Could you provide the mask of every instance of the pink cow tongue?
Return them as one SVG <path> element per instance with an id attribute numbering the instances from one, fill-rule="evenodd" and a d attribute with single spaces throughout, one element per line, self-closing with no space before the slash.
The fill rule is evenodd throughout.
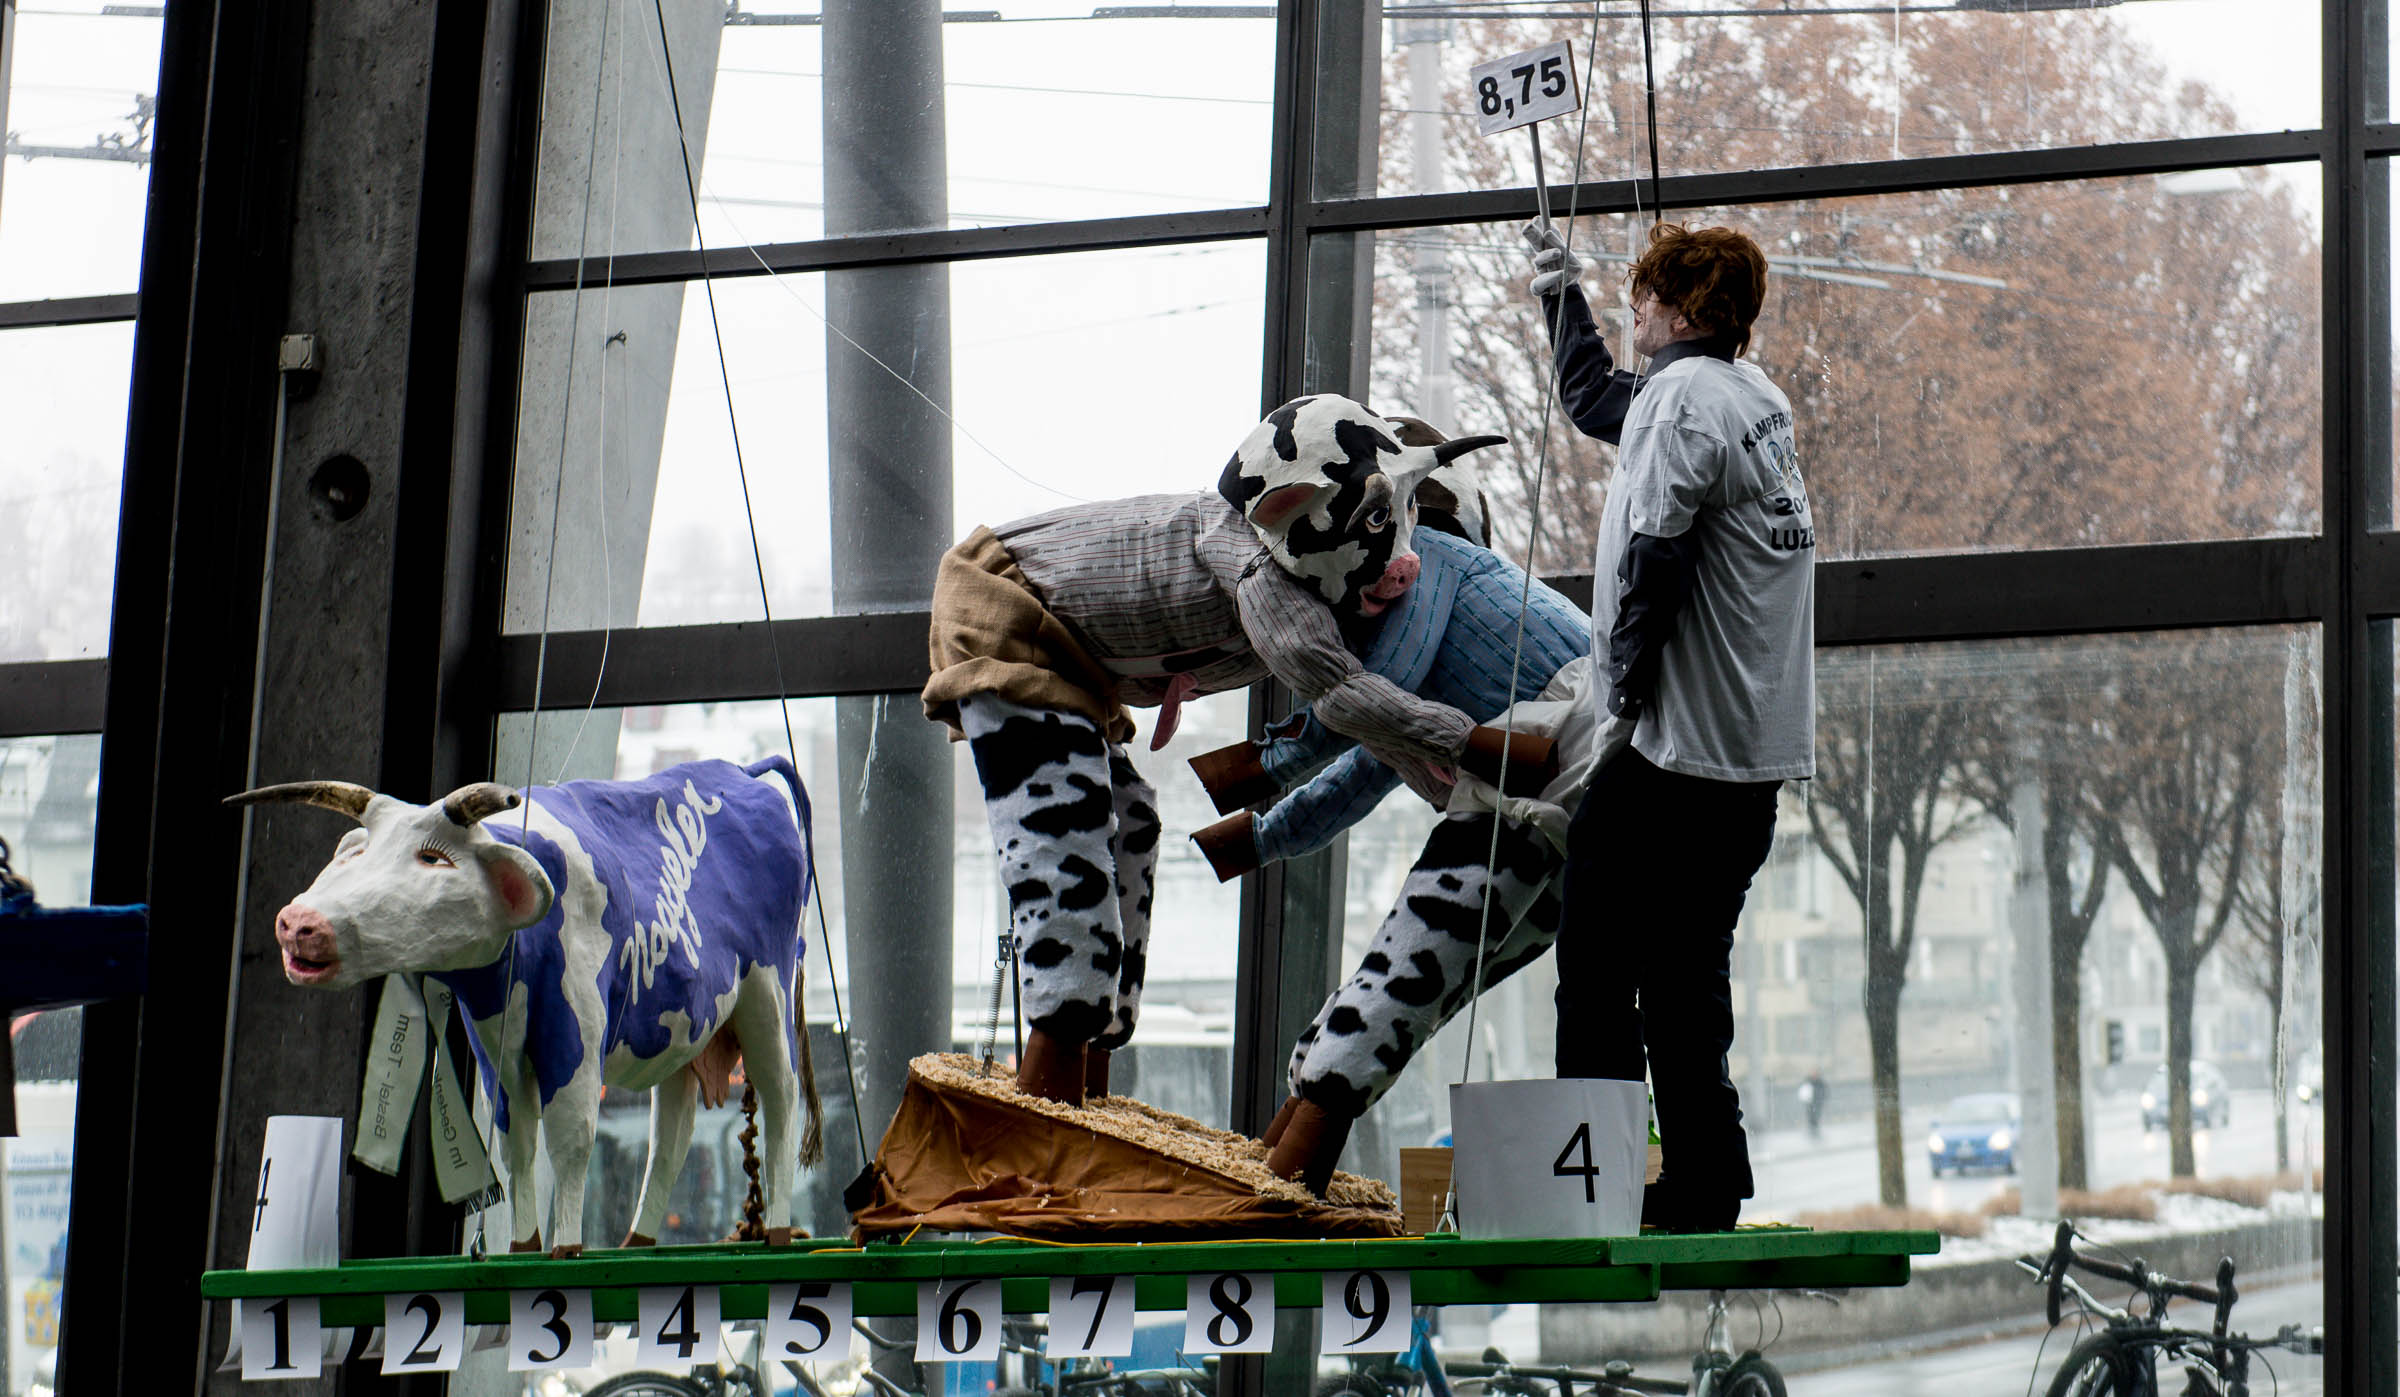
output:
<path id="1" fill-rule="evenodd" d="M 1149 747 L 1154 752 L 1161 750 L 1170 741 L 1180 722 L 1180 707 L 1185 700 L 1197 694 L 1198 682 L 1190 672 L 1176 674 L 1171 677 L 1160 705 L 1160 712 Z"/>

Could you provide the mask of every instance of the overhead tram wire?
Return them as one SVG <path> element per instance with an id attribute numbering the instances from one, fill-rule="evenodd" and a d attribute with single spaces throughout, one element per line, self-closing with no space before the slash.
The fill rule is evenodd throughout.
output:
<path id="1" fill-rule="evenodd" d="M 1519 607 L 1514 633 L 1509 683 L 1506 695 L 1512 707 L 1518 700 L 1517 686 L 1522 670 L 1523 642 L 1541 525 L 1541 506 L 1551 426 L 1551 411 L 1559 392 L 1560 376 L 1554 347 L 1559 324 L 1554 320 L 1549 328 L 1553 347 L 1543 376 L 1544 388 Z M 1461 1085 L 1471 1077 L 1499 847 L 1512 729 L 1504 729 L 1499 776 L 1478 921 L 1477 944 L 1460 1078 Z M 1589 123 L 1591 78 L 1597 59 L 1597 38 L 1603 0 L 1592 0 L 1592 29 L 1588 36 L 1584 89 L 1585 101 L 1579 110 L 1565 232 L 1561 234 L 1563 252 L 1571 257 L 1572 232 L 1580 195 Z M 1655 109 L 1653 104 L 1651 153 L 1654 208 L 1657 187 Z M 1649 62 L 1648 30 L 1645 26 L 1645 70 Z"/>
<path id="2" fill-rule="evenodd" d="M 709 310 L 711 329 L 726 408 L 732 450 L 741 492 L 777 693 L 777 703 L 787 743 L 787 757 L 797 774 L 796 742 L 790 721 L 788 688 L 784 676 L 761 549 L 711 275 L 704 272 L 700 278 Z M 811 901 L 816 911 L 826 963 L 826 979 L 833 998 L 835 1020 L 851 1102 L 851 1114 L 862 1168 L 872 1163 L 866 1142 L 851 1041 L 837 977 L 834 972 L 829 926 L 823 910 L 823 890 L 816 863 L 814 834 L 804 834 L 803 844 L 808 867 Z M 694 239 L 705 265 L 706 245 L 686 126 L 673 73 L 672 52 L 661 0 L 653 0 L 664 72 L 693 223 Z"/>

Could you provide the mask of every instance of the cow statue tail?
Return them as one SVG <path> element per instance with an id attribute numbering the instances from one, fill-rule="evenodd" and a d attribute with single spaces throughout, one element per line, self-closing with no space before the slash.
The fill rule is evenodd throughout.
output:
<path id="1" fill-rule="evenodd" d="M 811 1166 L 823 1160 L 823 1108 L 814 1075 L 813 1054 L 801 991 L 805 975 L 804 968 L 797 977 L 792 1001 L 798 1048 L 798 1075 L 805 1105 L 805 1121 L 800 1146 L 800 1163 Z"/>

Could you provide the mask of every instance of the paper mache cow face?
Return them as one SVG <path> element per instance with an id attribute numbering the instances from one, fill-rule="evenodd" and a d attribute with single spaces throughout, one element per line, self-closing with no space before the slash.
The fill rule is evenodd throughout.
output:
<path id="1" fill-rule="evenodd" d="M 1218 490 L 1252 525 L 1275 562 L 1338 609 L 1375 617 L 1406 592 L 1420 570 L 1411 542 L 1418 484 L 1467 453 L 1506 440 L 1495 436 L 1471 436 L 1420 446 L 1403 445 L 1397 425 L 1356 402 L 1330 393 L 1292 400 L 1275 410 L 1247 436 L 1221 473 Z"/>
<path id="2" fill-rule="evenodd" d="M 552 882 L 533 856 L 479 828 L 483 818 L 521 803 L 516 792 L 490 782 L 470 785 L 423 807 L 344 782 L 314 781 L 267 787 L 229 797 L 226 804 L 305 803 L 339 811 L 358 821 L 309 888 L 278 913 L 275 930 L 287 980 L 304 987 L 341 988 L 395 973 L 464 969 L 493 962 L 505 949 L 514 933 L 547 917 L 555 896 Z"/>

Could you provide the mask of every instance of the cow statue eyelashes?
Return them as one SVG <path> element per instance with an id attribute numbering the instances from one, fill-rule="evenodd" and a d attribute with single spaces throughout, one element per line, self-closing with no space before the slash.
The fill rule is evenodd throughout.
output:
<path id="1" fill-rule="evenodd" d="M 777 756 L 744 767 L 717 760 L 683 764 L 638 781 L 579 781 L 518 792 L 481 782 L 422 807 L 343 782 L 302 782 L 241 793 L 228 804 L 303 803 L 336 810 L 358 821 L 310 887 L 280 912 L 275 929 L 287 979 L 306 988 L 342 988 L 393 973 L 428 973 L 452 989 L 467 1021 L 492 1114 L 512 1215 L 511 1251 L 541 1250 L 541 1221 L 532 1181 L 537 1140 L 561 1181 L 586 1178 L 603 1086 L 653 1091 L 649 1162 L 626 1245 L 648 1245 L 659 1236 L 700 1103 L 723 1104 L 736 1063 L 760 1098 L 764 1139 L 763 1220 L 770 1242 L 790 1238 L 795 1166 L 820 1156 L 821 1110 L 810 1067 L 800 996 L 801 917 L 811 892 L 808 798 L 789 762 Z M 557 1190 L 553 1256 L 582 1251 L 583 1189 Z M 527 819 L 483 822 L 530 799 Z"/>

